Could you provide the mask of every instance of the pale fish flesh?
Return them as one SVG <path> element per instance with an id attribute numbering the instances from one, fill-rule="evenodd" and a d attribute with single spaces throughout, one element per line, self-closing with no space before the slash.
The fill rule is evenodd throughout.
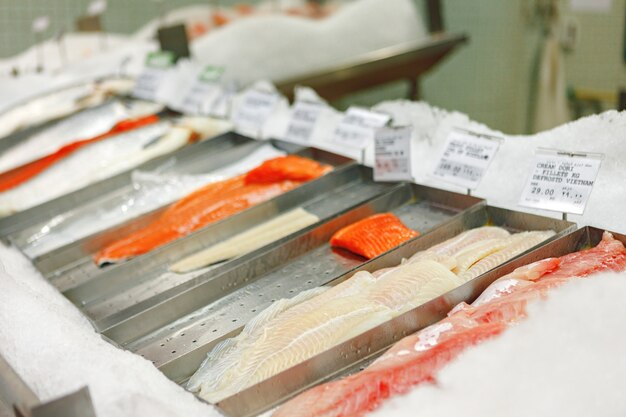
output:
<path id="1" fill-rule="evenodd" d="M 172 265 L 169 270 L 179 273 L 184 273 L 246 254 L 318 222 L 318 217 L 301 208 L 298 208 L 270 220 L 188 257 Z"/>

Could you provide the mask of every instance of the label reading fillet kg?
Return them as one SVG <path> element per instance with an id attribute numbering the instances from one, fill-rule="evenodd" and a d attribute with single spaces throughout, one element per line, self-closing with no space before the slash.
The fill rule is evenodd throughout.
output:
<path id="1" fill-rule="evenodd" d="M 299 100 L 293 106 L 291 120 L 285 134 L 285 140 L 296 143 L 305 144 L 310 143 L 318 119 L 324 107 L 323 103 Z"/>
<path id="2" fill-rule="evenodd" d="M 233 113 L 232 117 L 232 121 L 235 125 L 239 133 L 250 136 L 255 137 L 259 136 L 265 123 L 273 111 L 278 102 L 279 98 L 278 94 L 271 92 L 252 89 L 244 93 L 241 102 L 237 108 Z"/>
<path id="3" fill-rule="evenodd" d="M 603 155 L 593 155 L 570 153 L 553 150 L 538 150 L 532 162 L 530 175 L 519 202 L 521 206 L 575 214 L 583 214 L 600 168 Z"/>
<path id="4" fill-rule="evenodd" d="M 409 181 L 413 180 L 411 168 L 411 138 L 413 129 L 410 125 L 403 127 L 384 127 L 377 130 L 375 137 L 375 154 L 374 177 L 375 181 Z"/>
<path id="5" fill-rule="evenodd" d="M 384 126 L 391 120 L 390 116 L 385 114 L 373 112 L 366 109 L 355 107 L 350 107 L 337 127 L 334 132 L 333 141 L 341 145 L 348 146 L 352 148 L 361 149 L 365 148 L 368 144 L 373 142 L 375 134 L 375 130 Z"/>
<path id="6" fill-rule="evenodd" d="M 132 95 L 137 98 L 152 101 L 156 101 L 157 93 L 161 85 L 169 74 L 175 63 L 175 56 L 172 52 L 166 51 L 148 52 L 145 67 L 137 80 Z"/>
<path id="7" fill-rule="evenodd" d="M 500 143 L 500 138 L 493 137 L 486 135 L 458 129 L 452 131 L 448 137 L 439 160 L 432 175 L 438 179 L 470 189 L 476 189 L 497 151 Z"/>

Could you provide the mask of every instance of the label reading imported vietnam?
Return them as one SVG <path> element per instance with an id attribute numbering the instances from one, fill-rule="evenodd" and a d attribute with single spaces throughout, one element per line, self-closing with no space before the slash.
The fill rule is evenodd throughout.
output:
<path id="1" fill-rule="evenodd" d="M 139 76 L 136 82 L 133 92 L 133 96 L 137 98 L 151 101 L 155 101 L 159 88 L 169 74 L 175 63 L 175 56 L 172 52 L 166 51 L 160 51 L 158 52 L 152 52 L 148 53 L 143 71 Z"/>
<path id="2" fill-rule="evenodd" d="M 384 127 L 377 130 L 375 136 L 375 154 L 374 177 L 375 181 L 412 181 L 411 160 L 411 140 L 413 128 L 410 125 L 405 127 Z"/>
<path id="3" fill-rule="evenodd" d="M 540 150 L 536 154 L 532 162 L 530 175 L 521 197 L 519 204 L 526 207 L 576 214 L 583 214 L 589 197 L 592 191 L 601 164 L 602 154 L 592 155 L 570 153 L 553 150 Z"/>
<path id="4" fill-rule="evenodd" d="M 444 145 L 442 153 L 432 175 L 435 178 L 470 189 L 477 188 L 498 149 L 501 139 L 478 133 L 457 129 L 451 132 Z"/>
<path id="5" fill-rule="evenodd" d="M 318 119 L 324 107 L 322 103 L 306 101 L 301 100 L 294 103 L 292 111 L 292 116 L 285 135 L 285 140 L 295 143 L 306 144 L 310 143 Z"/>
<path id="6" fill-rule="evenodd" d="M 220 95 L 221 91 L 220 79 L 224 71 L 223 67 L 218 67 L 208 66 L 203 69 L 187 94 L 184 99 L 180 109 L 184 114 L 198 115 L 202 115 L 206 116 L 211 114 L 211 110 L 214 103 Z"/>
<path id="7" fill-rule="evenodd" d="M 390 116 L 385 114 L 373 112 L 368 110 L 356 107 L 350 107 L 337 127 L 334 132 L 333 141 L 339 144 L 358 149 L 366 148 L 368 144 L 373 142 L 375 134 L 375 130 L 384 126 L 389 122 Z"/>
<path id="8" fill-rule="evenodd" d="M 244 93 L 242 99 L 232 115 L 232 121 L 235 125 L 239 133 L 257 138 L 261 133 L 262 129 L 278 102 L 279 97 L 276 93 L 254 89 L 250 89 Z"/>

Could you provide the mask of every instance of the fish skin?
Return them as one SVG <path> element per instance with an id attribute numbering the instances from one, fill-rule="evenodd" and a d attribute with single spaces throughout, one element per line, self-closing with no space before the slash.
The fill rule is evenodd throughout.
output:
<path id="1" fill-rule="evenodd" d="M 331 237 L 330 244 L 335 247 L 340 247 L 365 257 L 371 259 L 419 235 L 419 233 L 406 227 L 396 216 L 391 213 L 381 213 L 366 218 L 356 222 L 343 228 L 338 231 Z"/>
<path id="2" fill-rule="evenodd" d="M 495 286 L 517 281 L 523 285 L 513 285 L 504 291 L 492 291 L 491 296 L 479 297 L 472 306 L 462 302 L 443 320 L 401 340 L 365 370 L 342 379 L 314 387 L 286 403 L 273 413 L 272 417 L 352 417 L 361 416 L 374 409 L 388 397 L 406 392 L 413 386 L 423 383 L 436 382 L 436 372 L 466 349 L 498 335 L 510 325 L 526 317 L 526 306 L 529 301 L 547 297 L 549 290 L 572 280 L 586 277 L 590 274 L 604 270 L 626 270 L 626 247 L 606 232 L 599 245 L 593 248 L 577 252 L 558 258 L 548 258 L 519 268 L 491 284 Z M 425 345 L 423 336 L 429 332 L 433 339 Z M 432 329 L 447 324 L 451 325 L 438 332 Z"/>

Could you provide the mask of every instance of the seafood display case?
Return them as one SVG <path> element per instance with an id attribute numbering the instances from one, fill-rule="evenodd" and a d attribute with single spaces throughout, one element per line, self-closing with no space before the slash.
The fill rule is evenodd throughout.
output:
<path id="1" fill-rule="evenodd" d="M 490 207 L 486 207 L 494 216 L 494 222 L 505 220 L 507 226 L 517 230 L 527 228 L 553 227 L 561 232 L 551 240 L 540 245 L 449 292 L 328 350 L 219 402 L 217 406 L 228 416 L 255 416 L 272 409 L 313 386 L 352 374 L 362 370 L 402 338 L 442 319 L 459 302 L 472 302 L 494 281 L 518 268 L 549 257 L 558 257 L 597 245 L 602 238 L 604 230 L 588 226 L 577 230 L 574 225 L 555 220 Z M 444 239 L 439 233 L 447 234 L 444 227 L 371 261 L 358 269 L 372 271 L 399 263 L 401 259 L 416 250 L 423 249 Z M 613 237 L 626 245 L 626 236 L 613 232 Z M 463 213 L 464 222 L 470 218 Z M 344 276 L 338 281 L 348 278 Z"/>
<path id="2" fill-rule="evenodd" d="M 353 160 L 314 148 L 308 148 L 276 140 L 260 142 L 231 133 L 219 138 L 228 143 L 237 143 L 237 145 L 228 147 L 223 152 L 211 152 L 212 149 L 190 148 L 188 153 L 176 155 L 174 168 L 179 172 L 198 172 L 212 170 L 239 160 L 255 150 L 269 144 L 274 148 L 286 153 L 301 156 L 336 167 L 333 171 L 318 180 L 303 185 L 256 207 L 250 209 L 259 213 L 258 219 L 286 211 L 311 198 L 317 198 L 320 194 L 341 188 L 352 179 L 342 175 L 342 167 L 354 164 Z M 94 261 L 94 255 L 109 244 L 151 223 L 170 207 L 170 203 L 150 212 L 132 218 L 120 224 L 96 233 L 37 257 L 32 261 L 36 268 L 58 288 L 62 291 L 67 291 L 121 266 L 113 265 L 99 267 Z M 233 228 L 231 232 L 253 224 L 254 223 L 241 223 L 241 225 Z M 189 248 L 199 248 L 201 241 Z M 386 186 L 371 184 L 374 188 Z M 114 193 L 123 193 L 128 190 L 124 189 Z M 125 188 L 132 187 L 128 183 Z M 225 219 L 226 222 L 234 220 Z"/>

